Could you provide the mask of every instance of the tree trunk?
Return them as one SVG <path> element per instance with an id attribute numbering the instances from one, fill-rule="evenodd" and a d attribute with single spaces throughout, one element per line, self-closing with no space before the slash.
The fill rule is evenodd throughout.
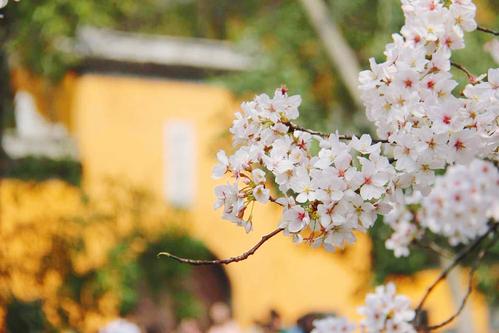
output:
<path id="1" fill-rule="evenodd" d="M 12 108 L 12 92 L 10 84 L 10 73 L 8 63 L 8 57 L 3 47 L 0 47 L 0 178 L 2 178 L 5 174 L 8 162 L 8 157 L 3 148 L 1 143 L 3 136 L 4 129 L 6 126 L 7 114 Z"/>
<path id="2" fill-rule="evenodd" d="M 311 24 L 318 34 L 320 39 L 324 46 L 331 62 L 334 64 L 354 103 L 360 108 L 362 105 L 358 88 L 358 75 L 360 67 L 355 54 L 343 37 L 340 31 L 329 13 L 329 9 L 326 5 L 323 0 L 300 0 L 301 3 L 309 19 Z"/>

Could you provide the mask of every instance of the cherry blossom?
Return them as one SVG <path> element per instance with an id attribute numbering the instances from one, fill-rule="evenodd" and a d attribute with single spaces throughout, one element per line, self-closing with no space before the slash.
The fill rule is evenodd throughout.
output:
<path id="1" fill-rule="evenodd" d="M 272 96 L 262 94 L 241 105 L 241 111 L 236 113 L 231 129 L 234 152 L 228 156 L 223 150 L 217 153 L 218 164 L 213 171 L 214 178 L 232 177 L 232 182 L 216 188 L 216 208 L 223 208 L 222 217 L 248 230 L 252 230 L 252 212 L 255 204 L 277 203 L 283 206 L 279 226 L 298 243 L 304 241 L 314 246 L 322 245 L 330 251 L 355 241 L 355 232 L 364 232 L 372 226 L 381 214 L 394 232 L 385 244 L 398 256 L 408 256 L 410 244 L 424 233 L 425 228 L 448 237 L 452 244 L 469 240 L 483 232 L 491 210 L 474 211 L 477 194 L 460 186 L 461 196 L 471 195 L 468 206 L 464 204 L 446 213 L 439 212 L 440 201 L 453 198 L 439 198 L 439 189 L 446 182 L 435 175 L 456 168 L 465 169 L 478 158 L 497 160 L 499 137 L 497 122 L 499 115 L 499 69 L 490 69 L 485 76 L 469 77 L 469 82 L 457 98 L 457 83 L 450 72 L 452 51 L 465 47 L 464 33 L 476 29 L 474 4 L 469 0 L 450 1 L 430 0 L 401 0 L 406 23 L 385 49 L 386 60 L 380 63 L 370 60 L 370 69 L 359 73 L 359 84 L 368 119 L 372 121 L 381 140 L 375 140 L 367 133 L 347 139 L 336 132 L 328 135 L 300 128 L 292 122 L 298 118 L 301 99 L 298 95 L 290 96 L 286 87 L 277 89 Z M 436 214 L 451 214 L 438 224 Z M 423 206 L 422 212 L 408 210 L 409 203 L 415 207 Z M 452 227 L 447 225 L 452 219 L 461 221 Z M 489 207 L 494 207 L 496 200 L 488 199 Z M 431 191 L 436 180 L 438 185 Z"/>
<path id="2" fill-rule="evenodd" d="M 231 176 L 236 181 L 216 188 L 217 201 L 214 208 L 223 208 L 223 218 L 251 231 L 252 219 L 251 212 L 255 203 L 264 204 L 271 200 L 278 203 L 287 198 L 280 223 L 281 227 L 298 242 L 305 240 L 312 245 L 323 245 L 326 249 L 333 250 L 355 241 L 354 232 L 365 230 L 373 225 L 388 187 L 396 172 L 386 156 L 381 155 L 381 143 L 374 143 L 370 135 L 363 135 L 359 138 L 354 137 L 350 143 L 343 142 L 338 134 L 332 134 L 327 137 L 294 128 L 290 120 L 298 117 L 300 98 L 296 96 L 289 96 L 285 89 L 277 89 L 272 97 L 264 94 L 255 97 L 252 101 L 243 103 L 233 123 L 231 130 L 235 152 L 229 156 L 222 150 L 217 153 L 218 162 L 213 171 L 213 176 L 218 179 L 225 175 Z M 269 187 L 272 182 L 278 185 L 277 198 L 272 198 Z M 320 148 L 315 152 L 313 146 Z"/>
<path id="3" fill-rule="evenodd" d="M 352 333 L 355 329 L 355 325 L 351 323 L 346 319 L 341 317 L 334 317 L 330 316 L 322 319 L 317 319 L 313 321 L 314 329 L 310 332 L 315 333 Z"/>
<path id="4" fill-rule="evenodd" d="M 385 286 L 378 286 L 373 293 L 366 295 L 365 305 L 359 308 L 359 312 L 364 318 L 361 322 L 362 332 L 369 333 L 383 333 L 387 332 L 394 333 L 417 333 L 411 323 L 415 316 L 415 312 L 410 306 L 410 301 L 406 296 L 396 294 L 396 289 L 394 283 L 390 283 Z"/>
<path id="5" fill-rule="evenodd" d="M 395 251 L 394 252 L 395 257 L 404 257 L 409 255 L 409 245 L 416 239 L 420 238 L 422 235 L 422 230 L 413 222 L 414 216 L 412 212 L 408 209 L 406 205 L 399 205 L 392 209 L 384 218 L 384 222 L 392 228 L 393 232 L 389 239 L 386 240 L 385 245 L 387 249 Z"/>
<path id="6" fill-rule="evenodd" d="M 449 167 L 445 176 L 438 177 L 435 186 L 430 194 L 422 200 L 422 208 L 420 219 L 423 226 L 427 227 L 433 232 L 447 237 L 452 245 L 460 243 L 466 243 L 487 232 L 487 224 L 490 218 L 499 219 L 499 171 L 492 163 L 480 160 L 474 160 L 469 166 L 459 165 Z"/>
<path id="7" fill-rule="evenodd" d="M 424 166 L 426 177 L 414 177 L 412 185 L 422 189 L 433 183 L 432 171 L 443 168 L 442 160 L 447 163 L 468 163 L 476 157 L 484 157 L 493 154 L 498 147 L 497 124 L 494 120 L 499 115 L 497 97 L 497 85 L 498 69 L 489 69 L 487 83 L 476 78 L 465 87 L 462 98 L 455 97 L 453 93 L 457 85 L 450 72 L 452 51 L 464 47 L 464 32 L 476 29 L 474 18 L 476 7 L 470 0 L 450 1 L 426 0 L 402 0 L 402 7 L 406 20 L 400 34 L 393 35 L 393 42 L 387 45 L 385 51 L 386 61 L 378 64 L 371 60 L 371 69 L 360 73 L 359 80 L 368 119 L 374 122 L 379 136 L 393 144 L 392 151 L 397 171 L 414 172 L 417 166 Z M 430 155 L 425 147 L 431 150 Z"/>
<path id="8" fill-rule="evenodd" d="M 360 324 L 361 332 L 366 333 L 416 333 L 416 329 L 413 327 L 412 322 L 415 317 L 415 311 L 411 308 L 410 301 L 407 297 L 396 293 L 396 289 L 394 283 L 388 283 L 387 285 L 379 286 L 376 288 L 374 293 L 369 293 L 366 297 L 364 305 L 358 308 L 358 312 L 364 317 Z M 331 316 L 313 321 L 314 327 L 311 333 L 350 333 L 357 329 L 355 325 L 344 318 Z"/>
<path id="9" fill-rule="evenodd" d="M 499 149 L 499 69 L 489 69 L 486 75 L 474 76 L 451 60 L 453 50 L 465 48 L 464 33 L 477 29 L 475 18 L 476 7 L 470 0 L 401 0 L 406 23 L 385 48 L 385 59 L 381 64 L 370 58 L 370 69 L 359 73 L 359 86 L 367 117 L 375 126 L 379 141 L 367 134 L 348 138 L 337 133 L 326 134 L 301 128 L 292 121 L 298 119 L 301 99 L 298 95 L 290 96 L 286 87 L 277 89 L 272 96 L 262 94 L 241 105 L 230 130 L 234 151 L 230 156 L 221 150 L 217 155 L 218 164 L 213 171 L 214 178 L 230 177 L 231 181 L 215 189 L 216 199 L 215 208 L 223 208 L 222 217 L 250 231 L 252 227 L 252 212 L 255 204 L 274 203 L 281 206 L 282 212 L 277 229 L 271 236 L 282 231 L 297 243 L 303 242 L 333 251 L 356 241 L 355 233 L 368 231 L 379 218 L 394 231 L 384 244 L 397 257 L 408 256 L 412 244 L 430 231 L 447 239 L 451 245 L 466 244 L 485 234 L 499 217 L 499 172 L 497 168 Z M 416 314 L 406 296 L 396 294 L 395 286 L 390 283 L 369 294 L 359 312 L 364 317 L 360 327 L 363 333 L 416 333 L 413 323 Z M 356 327 L 343 318 L 329 317 L 314 322 L 314 333 L 352 332 Z M 468 83 L 460 88 L 450 71 L 454 66 L 466 72 Z"/>

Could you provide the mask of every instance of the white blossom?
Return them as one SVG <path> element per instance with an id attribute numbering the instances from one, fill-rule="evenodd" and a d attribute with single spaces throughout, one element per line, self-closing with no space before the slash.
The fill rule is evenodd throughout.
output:
<path id="1" fill-rule="evenodd" d="M 433 232 L 447 237 L 452 245 L 460 243 L 467 243 L 475 238 L 484 234 L 487 230 L 487 223 L 490 218 L 498 218 L 497 213 L 499 209 L 499 173 L 497 169 L 492 163 L 475 159 L 469 166 L 458 165 L 450 167 L 445 175 L 437 179 L 435 186 L 429 195 L 422 200 L 421 223 Z"/>
<path id="2" fill-rule="evenodd" d="M 475 29 L 475 7 L 470 0 L 402 0 L 405 22 L 399 34 L 395 34 L 385 49 L 386 60 L 380 63 L 370 60 L 370 70 L 359 73 L 359 84 L 368 119 L 374 123 L 382 143 L 365 134 L 347 139 L 336 133 L 325 135 L 299 128 L 291 122 L 299 117 L 300 96 L 289 96 L 286 88 L 277 89 L 273 96 L 262 94 L 241 105 L 241 111 L 236 113 L 231 129 L 234 151 L 229 157 L 221 150 L 217 155 L 218 163 L 213 173 L 216 178 L 229 174 L 235 181 L 216 188 L 216 208 L 223 208 L 222 217 L 250 231 L 253 206 L 256 202 L 264 205 L 270 201 L 283 205 L 280 226 L 297 242 L 305 241 L 312 245 L 322 245 L 330 251 L 355 241 L 354 232 L 364 232 L 373 225 L 379 215 L 385 215 L 385 222 L 394 230 L 385 245 L 399 256 L 408 256 L 410 243 L 420 237 L 426 228 L 450 238 L 451 243 L 463 242 L 483 233 L 484 217 L 490 217 L 490 210 L 482 209 L 479 214 L 459 205 L 447 213 L 439 212 L 438 203 L 429 204 L 429 198 L 438 197 L 438 190 L 432 190 L 437 175 L 460 164 L 464 168 L 476 158 L 498 159 L 499 133 L 496 128 L 499 117 L 499 69 L 489 69 L 487 77 L 471 78 L 459 98 L 455 90 L 458 85 L 451 73 L 451 56 L 453 51 L 464 47 L 464 33 Z M 421 205 L 421 198 L 430 195 L 424 202 L 424 215 L 406 208 L 411 196 L 420 198 L 416 205 Z M 469 202 L 475 202 L 476 193 L 461 188 L 462 195 L 474 197 Z M 436 220 L 444 214 L 453 215 L 439 225 Z M 452 220 L 467 221 L 450 227 L 444 222 Z M 270 194 L 272 182 L 277 185 L 275 198 Z M 489 207 L 495 207 L 497 200 L 488 200 Z M 423 216 L 429 216 L 427 221 L 413 222 Z"/>
<path id="3" fill-rule="evenodd" d="M 253 195 L 256 201 L 257 201 L 262 204 L 264 204 L 268 202 L 270 197 L 270 191 L 267 189 L 262 185 L 257 185 L 253 190 Z"/>
<path id="4" fill-rule="evenodd" d="M 346 318 L 338 317 L 334 317 L 330 316 L 322 319 L 317 319 L 313 321 L 314 328 L 310 333 L 352 333 L 355 329 L 355 325 L 349 322 Z"/>
<path id="5" fill-rule="evenodd" d="M 444 159 L 446 163 L 468 164 L 473 158 L 490 156 L 498 147 L 496 118 L 499 116 L 497 86 L 499 69 L 489 69 L 488 82 L 482 82 L 479 78 L 475 78 L 464 88 L 464 97 L 458 98 L 454 93 L 457 83 L 450 72 L 450 58 L 453 50 L 464 48 L 464 32 L 476 30 L 476 23 L 474 19 L 476 8 L 472 1 L 402 0 L 402 7 L 405 17 L 405 23 L 400 34 L 393 35 L 393 42 L 387 45 L 385 51 L 386 61 L 378 64 L 371 60 L 371 69 L 360 73 L 359 78 L 360 87 L 368 118 L 373 121 L 381 138 L 386 139 L 395 146 L 392 150 L 397 170 L 403 172 L 412 172 L 417 168 L 422 155 L 426 155 L 424 165 L 432 170 L 443 167 L 439 161 Z M 426 177 L 417 176 L 417 189 L 426 189 L 435 181 L 428 171 Z M 428 156 L 427 149 L 433 153 Z M 435 164 L 433 160 L 440 160 Z"/>
<path id="6" fill-rule="evenodd" d="M 415 312 L 410 305 L 410 301 L 406 296 L 396 294 L 395 284 L 390 283 L 385 286 L 378 286 L 373 293 L 366 295 L 365 305 L 359 308 L 359 312 L 364 318 L 361 322 L 362 332 L 369 333 L 384 333 L 388 332 L 407 333 L 417 333 L 411 323 L 415 316 Z"/>

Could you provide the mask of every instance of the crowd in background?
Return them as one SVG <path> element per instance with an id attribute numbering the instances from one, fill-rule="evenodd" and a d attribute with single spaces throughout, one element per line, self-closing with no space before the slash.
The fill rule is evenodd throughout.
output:
<path id="1" fill-rule="evenodd" d="M 203 330 L 198 320 L 194 319 L 185 319 L 180 322 L 174 333 L 270 333 L 310 333 L 313 328 L 313 320 L 324 317 L 326 314 L 318 313 L 311 313 L 304 315 L 297 319 L 295 324 L 290 326 L 284 325 L 281 316 L 278 311 L 272 309 L 269 313 L 268 318 L 264 321 L 255 321 L 253 325 L 247 329 L 242 329 L 238 323 L 232 318 L 230 309 L 228 305 L 219 301 L 211 306 L 209 313 L 211 324 L 207 331 Z M 102 329 L 99 333 L 166 333 L 156 328 L 147 328 L 144 332 L 136 325 L 124 319 L 120 319 L 112 322 Z"/>

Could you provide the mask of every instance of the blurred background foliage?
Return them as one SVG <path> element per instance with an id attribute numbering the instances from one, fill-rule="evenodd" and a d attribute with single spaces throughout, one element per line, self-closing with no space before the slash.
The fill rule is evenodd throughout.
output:
<path id="1" fill-rule="evenodd" d="M 21 209 L 1 213 L 3 234 L 0 267 L 0 311 L 8 311 L 6 319 L 12 332 L 36 332 L 44 320 L 59 327 L 95 326 L 101 315 L 130 311 L 136 306 L 138 281 L 149 281 L 148 285 L 156 287 L 159 275 L 165 283 L 160 286 L 171 294 L 177 318 L 188 317 L 199 313 L 201 307 L 178 282 L 190 273 L 188 266 L 152 264 L 157 252 L 172 249 L 178 254 L 193 257 L 210 257 L 204 247 L 177 230 L 164 232 L 165 217 L 151 217 L 146 194 L 131 188 L 111 190 L 111 202 L 91 202 L 78 190 L 61 181 L 46 179 L 61 178 L 73 185 L 80 184 L 81 167 L 73 162 L 29 158 L 14 162 L 5 175 L 11 178 L 47 181 L 22 185 L 41 189 L 32 193 L 39 197 L 20 200 L 12 190 L 20 185 L 10 186 L 16 180 L 3 180 L 0 188 L 1 200 L 11 200 L 18 208 L 24 205 L 37 205 L 38 215 L 31 218 L 15 216 Z M 224 85 L 242 99 L 260 92 L 269 92 L 285 83 L 292 92 L 303 96 L 302 123 L 318 130 L 348 129 L 354 131 L 371 131 L 364 124 L 362 110 L 357 110 L 298 1 L 288 0 L 251 0 L 243 1 L 221 0 L 43 0 L 33 1 L 23 0 L 6 6 L 1 12 L 0 30 L 2 69 L 7 58 L 15 66 L 21 66 L 54 84 L 69 70 L 78 68 L 80 59 L 60 50 L 68 38 L 74 36 L 79 25 L 91 25 L 127 31 L 226 40 L 234 42 L 241 52 L 252 55 L 256 61 L 256 69 L 211 78 L 215 83 Z M 370 56 L 382 61 L 384 46 L 403 23 L 399 0 L 327 0 L 330 12 L 364 69 Z M 372 260 L 377 284 L 391 274 L 411 274 L 424 268 L 437 265 L 433 255 L 425 249 L 415 249 L 409 258 L 397 259 L 385 249 L 384 242 L 389 233 L 386 226 L 379 224 L 371 232 L 373 240 Z M 486 34 L 473 33 L 466 36 L 468 48 L 455 53 L 455 61 L 464 64 L 475 74 L 483 73 L 494 61 L 483 49 L 483 44 L 492 38 Z M 497 267 L 484 265 L 479 272 L 479 283 L 490 301 L 497 304 L 499 285 Z M 477 0 L 479 24 L 491 27 L 499 27 L 499 0 Z M 7 117 L 12 105 L 4 90 L 2 94 L 2 118 Z M 44 235 L 47 243 L 33 248 L 30 237 L 33 232 Z M 71 197 L 72 206 L 57 206 L 60 196 Z M 466 77 L 457 71 L 456 76 L 464 85 Z M 497 245 L 490 263 L 499 257 Z M 119 237 L 113 236 L 112 230 L 118 230 Z M 45 216 L 50 211 L 59 215 Z M 41 218 L 47 223 L 36 223 Z"/>
<path id="2" fill-rule="evenodd" d="M 145 288 L 151 295 L 161 295 L 172 302 L 173 317 L 177 319 L 206 316 L 203 306 L 192 293 L 188 285 L 183 283 L 191 275 L 191 266 L 160 260 L 155 256 L 161 251 L 170 250 L 188 257 L 211 258 L 211 254 L 201 243 L 188 237 L 178 222 L 185 222 L 185 216 L 166 216 L 161 209 L 155 207 L 151 198 L 138 188 L 110 183 L 106 189 L 105 200 L 96 199 L 90 200 L 77 188 L 59 180 L 49 180 L 42 182 L 23 182 L 13 179 L 3 179 L 0 184 L 0 201 L 3 208 L 0 213 L 0 241 L 2 245 L 0 252 L 0 312 L 4 312 L 6 325 L 10 332 L 45 332 L 47 327 L 87 331 L 94 331 L 104 323 L 119 315 L 128 315 L 136 311 Z"/>
<path id="3" fill-rule="evenodd" d="M 72 185 L 79 186 L 81 182 L 81 174 L 82 168 L 80 162 L 68 158 L 56 160 L 44 157 L 30 156 L 16 159 L 9 159 L 3 174 L 5 178 L 10 178 L 34 181 L 42 181 L 50 179 L 60 179 L 65 181 Z"/>
<path id="4" fill-rule="evenodd" d="M 125 31 L 227 40 L 236 42 L 242 52 L 254 55 L 257 65 L 254 70 L 216 79 L 242 97 L 247 97 L 259 91 L 271 92 L 283 83 L 288 85 L 292 93 L 300 93 L 304 100 L 302 111 L 304 124 L 321 129 L 336 129 L 367 130 L 361 120 L 363 113 L 356 109 L 337 73 L 327 57 L 320 41 L 308 21 L 299 1 L 291 0 L 273 0 L 236 2 L 229 0 L 145 0 L 140 2 L 131 0 L 109 1 L 40 0 L 35 2 L 21 1 L 5 8 L 1 34 L 9 53 L 15 60 L 33 71 L 53 80 L 61 78 L 68 69 L 78 64 L 78 59 L 68 53 L 62 52 L 60 46 L 65 43 L 65 38 L 73 36 L 78 26 L 89 25 L 112 28 Z M 403 18 L 398 0 L 328 0 L 330 14 L 354 51 L 361 65 L 365 67 L 370 56 L 381 59 L 384 46 L 403 23 Z M 492 58 L 482 50 L 484 42 L 492 38 L 488 35 L 476 33 L 467 35 L 467 42 L 470 47 L 456 53 L 455 60 L 465 64 L 475 73 L 482 73 L 493 64 Z M 497 11 L 499 0 L 478 0 L 478 21 L 485 26 L 497 26 L 499 22 Z M 464 82 L 465 78 L 460 72 L 457 76 Z"/>

